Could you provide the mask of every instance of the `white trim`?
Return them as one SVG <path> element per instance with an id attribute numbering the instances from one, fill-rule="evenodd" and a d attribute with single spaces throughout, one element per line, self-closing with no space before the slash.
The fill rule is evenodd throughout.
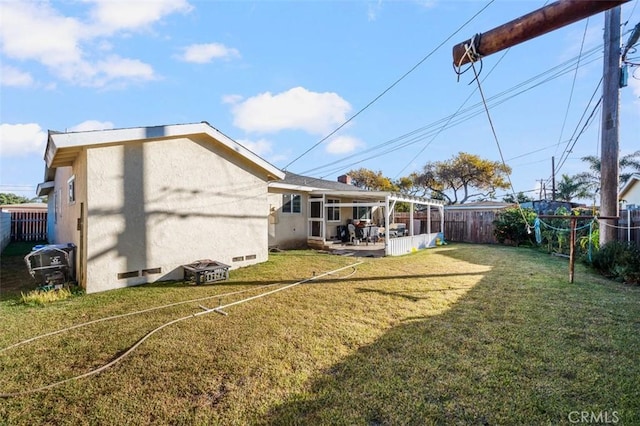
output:
<path id="1" fill-rule="evenodd" d="M 76 192 L 75 175 L 72 175 L 67 181 L 67 199 L 68 205 L 72 205 L 76 203 Z M 71 191 L 71 187 L 72 185 L 73 189 Z"/>
<path id="2" fill-rule="evenodd" d="M 37 184 L 36 195 L 40 197 L 44 195 L 48 195 L 52 190 L 55 186 L 55 182 L 53 181 L 48 181 Z"/>
<path id="3" fill-rule="evenodd" d="M 57 157 L 65 151 L 72 154 L 80 148 L 87 147 L 93 147 L 137 141 L 145 141 L 167 139 L 200 134 L 207 135 L 236 153 L 245 158 L 264 170 L 275 179 L 284 179 L 285 173 L 265 160 L 208 124 L 209 123 L 199 123 L 157 126 L 91 131 L 60 133 L 50 133 L 45 155 L 47 166 L 52 167 Z"/>
<path id="4" fill-rule="evenodd" d="M 619 193 L 618 200 L 622 200 L 624 195 L 633 187 L 636 182 L 640 182 L 640 174 L 636 173 L 634 173 L 627 181 L 620 191 Z"/>

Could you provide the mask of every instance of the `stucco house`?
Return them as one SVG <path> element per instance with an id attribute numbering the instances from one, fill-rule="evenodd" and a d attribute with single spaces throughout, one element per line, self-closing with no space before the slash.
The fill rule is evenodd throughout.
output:
<path id="1" fill-rule="evenodd" d="M 266 230 L 269 214 L 268 182 L 283 179 L 283 172 L 205 122 L 200 123 L 63 133 L 50 132 L 45 154 L 45 181 L 38 185 L 38 195 L 48 195 L 49 243 L 72 243 L 76 245 L 76 276 L 79 283 L 89 293 L 162 280 L 181 279 L 183 274 L 182 266 L 201 259 L 212 259 L 235 268 L 266 261 L 268 257 L 268 238 Z"/>
<path id="2" fill-rule="evenodd" d="M 618 199 L 619 199 L 623 209 L 630 205 L 636 206 L 636 208 L 640 208 L 640 173 L 634 173 L 626 182 L 620 191 Z"/>
<path id="3" fill-rule="evenodd" d="M 429 215 L 432 208 L 439 210 L 441 221 L 440 229 L 433 232 L 429 229 L 423 234 L 410 225 L 404 238 L 384 238 L 384 255 L 399 255 L 418 249 L 435 245 L 437 234 L 444 229 L 443 203 L 441 201 L 383 191 L 370 191 L 361 189 L 351 184 L 349 176 L 344 175 L 333 181 L 299 175 L 287 171 L 284 179 L 269 182 L 269 246 L 284 249 L 307 247 L 326 249 L 341 239 L 341 232 L 349 223 L 362 222 L 388 230 L 392 228 L 395 204 L 401 202 L 409 204 L 411 220 L 416 204 L 422 207 Z"/>

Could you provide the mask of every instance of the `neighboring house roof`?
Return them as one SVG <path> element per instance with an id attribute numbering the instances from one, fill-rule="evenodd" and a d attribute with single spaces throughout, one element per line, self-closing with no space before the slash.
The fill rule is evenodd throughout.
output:
<path id="1" fill-rule="evenodd" d="M 426 198 L 385 191 L 372 191 L 363 189 L 353 185 L 340 182 L 327 180 L 295 174 L 287 171 L 285 178 L 281 181 L 268 183 L 269 188 L 274 188 L 311 193 L 317 195 L 325 195 L 339 197 L 353 197 L 362 200 L 383 200 L 387 197 L 395 201 L 441 206 L 443 202 Z"/>
<path id="2" fill-rule="evenodd" d="M 279 169 L 219 131 L 206 122 L 196 123 L 104 130 L 61 133 L 50 131 L 45 154 L 45 159 L 47 170 L 46 180 L 51 180 L 49 169 L 65 166 L 71 166 L 76 157 L 83 148 L 122 144 L 132 142 L 158 140 L 199 135 L 208 136 L 266 172 L 270 179 L 276 180 L 284 178 L 284 172 Z"/>
<path id="3" fill-rule="evenodd" d="M 482 201 L 480 202 L 474 202 L 462 204 L 458 204 L 450 205 L 445 206 L 445 210 L 449 211 L 454 210 L 499 210 L 514 206 L 516 204 L 503 202 L 493 201 Z"/>
<path id="4" fill-rule="evenodd" d="M 0 205 L 0 209 L 4 211 L 12 212 L 33 211 L 47 211 L 47 203 L 22 203 L 20 204 L 14 204 Z"/>
<path id="5" fill-rule="evenodd" d="M 369 192 L 356 186 L 336 181 L 332 181 L 323 179 L 300 175 L 286 171 L 286 175 L 281 181 L 275 182 L 271 182 L 269 185 L 270 187 L 307 192 L 326 190 L 344 191 L 363 192 Z"/>
<path id="6" fill-rule="evenodd" d="M 631 190 L 635 185 L 640 184 L 640 174 L 638 173 L 634 173 L 626 182 L 624 186 L 622 188 L 619 193 L 618 199 L 622 201 L 627 194 L 627 193 L 631 191 Z"/>

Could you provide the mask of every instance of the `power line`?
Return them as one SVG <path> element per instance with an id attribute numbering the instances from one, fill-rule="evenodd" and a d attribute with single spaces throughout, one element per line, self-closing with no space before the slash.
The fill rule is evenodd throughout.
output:
<path id="1" fill-rule="evenodd" d="M 496 0 L 490 0 L 489 2 L 454 32 L 451 34 L 416 64 L 388 87 L 362 108 L 334 130 L 313 145 L 308 149 L 285 166 L 284 169 L 285 170 L 294 163 L 314 149 L 336 133 L 354 119 L 367 109 L 398 84 L 411 73 L 415 70 L 445 44 Z"/>
<path id="2" fill-rule="evenodd" d="M 571 88 L 567 105 L 559 137 L 559 142 L 562 138 L 564 130 L 567 120 L 575 87 L 580 62 L 580 58 L 582 54 L 586 37 L 588 27 L 589 23 L 589 18 L 587 18 L 579 52 L 578 59 L 573 77 Z"/>
<path id="3" fill-rule="evenodd" d="M 463 109 L 459 109 L 451 115 L 397 137 L 380 143 L 368 149 L 360 151 L 336 161 L 315 167 L 300 174 L 307 174 L 324 170 L 325 175 L 338 171 L 344 170 L 368 160 L 382 156 L 422 141 L 428 137 L 467 121 L 469 119 L 483 113 L 483 104 L 480 102 Z M 519 95 L 570 72 L 579 57 L 574 57 L 526 80 L 487 99 L 490 108 L 497 106 Z M 586 66 L 602 57 L 592 57 L 600 52 L 601 45 L 589 50 L 582 55 L 581 67 Z M 437 126 L 441 126 L 444 122 L 449 124 L 445 127 L 433 130 Z M 383 149 L 384 151 L 362 158 L 366 155 Z M 524 87 L 525 88 L 515 93 L 513 92 Z M 345 165 L 349 160 L 355 160 Z M 590 60 L 584 60 L 585 56 Z M 359 157 L 363 159 L 355 161 Z"/>

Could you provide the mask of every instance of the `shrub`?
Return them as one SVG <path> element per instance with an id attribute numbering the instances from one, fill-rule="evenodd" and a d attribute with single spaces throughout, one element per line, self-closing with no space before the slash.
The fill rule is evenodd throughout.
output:
<path id="1" fill-rule="evenodd" d="M 592 266 L 604 275 L 608 277 L 628 283 L 640 283 L 640 248 L 633 243 L 613 241 L 605 245 L 593 255 L 592 262 Z"/>
<path id="2" fill-rule="evenodd" d="M 533 225 L 536 215 L 534 210 L 525 208 L 521 211 L 517 208 L 508 208 L 499 214 L 493 223 L 495 227 L 494 235 L 499 243 L 506 243 L 518 246 L 523 243 L 534 245 L 535 240 L 535 236 L 533 232 Z"/>

